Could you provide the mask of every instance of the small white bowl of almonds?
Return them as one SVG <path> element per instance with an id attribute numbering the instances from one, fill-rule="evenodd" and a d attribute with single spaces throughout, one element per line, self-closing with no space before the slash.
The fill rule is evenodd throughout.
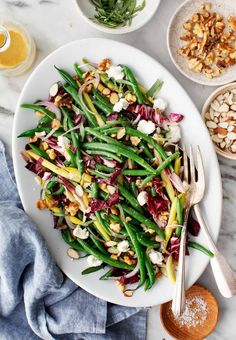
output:
<path id="1" fill-rule="evenodd" d="M 202 112 L 202 116 L 205 122 L 210 134 L 212 140 L 216 148 L 216 152 L 220 155 L 229 159 L 236 160 L 236 82 L 230 84 L 222 86 L 213 92 L 209 97 L 203 107 Z"/>

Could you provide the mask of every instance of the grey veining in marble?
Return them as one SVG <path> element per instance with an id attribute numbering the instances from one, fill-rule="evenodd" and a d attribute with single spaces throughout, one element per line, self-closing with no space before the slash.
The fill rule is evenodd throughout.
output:
<path id="1" fill-rule="evenodd" d="M 181 4 L 183 0 L 162 0 L 158 11 L 150 22 L 140 30 L 123 36 L 112 36 L 96 31 L 83 21 L 76 9 L 74 1 L 70 0 L 24 0 L 20 1 L 12 0 L 0 0 L 0 17 L 11 17 L 25 25 L 35 39 L 37 46 L 37 56 L 34 67 L 45 57 L 56 48 L 70 41 L 90 37 L 104 37 L 121 41 L 137 47 L 149 54 L 165 66 L 178 80 L 187 91 L 200 111 L 203 104 L 214 88 L 196 84 L 186 78 L 176 70 L 169 57 L 166 44 L 166 34 L 168 22 L 176 8 Z M 236 271 L 236 174 L 236 162 L 231 161 L 221 158 L 219 159 L 223 183 L 224 195 L 222 226 L 218 243 L 220 249 L 228 259 L 232 267 Z M 6 144 L 9 151 L 11 146 L 11 133 L 14 109 L 21 90 L 33 67 L 27 74 L 16 78 L 0 78 L 0 137 Z M 217 297 L 220 307 L 220 318 L 214 333 L 207 339 L 214 340 L 236 340 L 236 328 L 235 324 L 236 314 L 236 298 L 227 300 L 220 296 L 215 285 L 210 266 L 209 266 L 198 282 L 209 288 Z M 162 328 L 159 317 L 159 307 L 150 309 L 148 324 L 148 340 L 170 340 L 170 336 Z M 214 169 L 209 170 L 214 177 Z"/>

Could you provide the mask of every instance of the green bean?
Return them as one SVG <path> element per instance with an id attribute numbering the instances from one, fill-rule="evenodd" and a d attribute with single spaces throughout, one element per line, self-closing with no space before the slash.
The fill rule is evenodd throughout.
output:
<path id="1" fill-rule="evenodd" d="M 111 128 L 104 130 L 103 133 L 105 135 L 109 135 L 117 133 L 121 128 L 119 127 L 111 127 Z"/>
<path id="2" fill-rule="evenodd" d="M 88 168 L 87 171 L 91 174 L 95 176 L 100 177 L 105 179 L 109 177 L 109 174 L 105 174 L 100 172 L 99 171 Z"/>
<path id="3" fill-rule="evenodd" d="M 96 118 L 94 115 L 81 100 L 78 95 L 77 91 L 74 87 L 67 84 L 63 84 L 63 88 L 64 88 L 66 92 L 70 94 L 74 100 L 79 106 L 83 111 L 88 121 L 91 125 L 91 126 L 95 127 L 98 125 L 97 122 Z"/>
<path id="4" fill-rule="evenodd" d="M 159 154 L 163 160 L 167 159 L 168 157 L 168 156 L 165 151 L 162 147 L 162 146 L 157 143 L 153 138 L 147 135 L 146 135 L 139 131 L 130 127 L 126 127 L 126 132 L 128 135 L 135 136 L 142 139 L 152 146 Z M 170 169 L 173 171 L 173 167 L 174 166 L 170 165 Z"/>
<path id="5" fill-rule="evenodd" d="M 65 189 L 62 185 L 57 191 L 53 192 L 53 196 L 61 195 L 65 190 Z"/>
<path id="6" fill-rule="evenodd" d="M 54 186 L 58 184 L 58 182 L 54 180 L 51 180 L 48 184 L 46 188 L 47 190 L 51 190 Z"/>
<path id="7" fill-rule="evenodd" d="M 140 233 L 137 233 L 136 235 L 139 242 L 141 244 L 146 247 L 152 248 L 155 249 L 159 249 L 160 247 L 160 243 L 158 243 L 155 241 L 149 239 Z"/>
<path id="8" fill-rule="evenodd" d="M 130 216 L 134 218 L 149 228 L 155 230 L 158 235 L 163 239 L 165 239 L 165 234 L 162 229 L 153 222 L 146 217 L 141 214 L 134 209 L 123 203 L 121 203 L 121 205 L 125 212 Z"/>
<path id="9" fill-rule="evenodd" d="M 154 270 L 151 262 L 147 254 L 145 252 L 145 264 L 147 271 L 149 279 L 149 284 L 147 289 L 150 289 L 153 285 L 155 282 L 156 278 Z"/>
<path id="10" fill-rule="evenodd" d="M 93 184 L 92 182 L 91 190 L 92 188 L 91 194 L 93 198 L 98 198 L 98 184 L 99 183 L 95 182 Z"/>
<path id="11" fill-rule="evenodd" d="M 142 139 L 140 143 L 139 144 L 139 145 L 148 158 L 148 159 L 152 160 L 154 157 L 154 156 L 151 152 L 146 144 Z"/>
<path id="12" fill-rule="evenodd" d="M 35 136 L 35 133 L 40 132 L 41 132 L 45 131 L 46 133 L 51 131 L 51 128 L 41 127 L 33 129 L 32 129 L 25 131 L 19 135 L 18 134 L 17 138 L 26 137 L 31 137 Z"/>
<path id="13" fill-rule="evenodd" d="M 102 280 L 106 280 L 110 278 L 108 277 L 111 277 L 113 272 L 113 269 L 108 270 L 104 275 L 103 275 L 98 279 Z"/>
<path id="14" fill-rule="evenodd" d="M 21 106 L 22 108 L 31 109 L 35 111 L 38 111 L 42 113 L 46 116 L 51 120 L 52 120 L 57 117 L 56 116 L 55 113 L 54 113 L 43 107 L 39 105 L 31 104 L 21 104 Z"/>
<path id="15" fill-rule="evenodd" d="M 28 144 L 33 151 L 41 157 L 42 157 L 50 161 L 52 161 L 49 157 L 47 153 L 39 148 L 33 144 L 30 143 Z"/>
<path id="16" fill-rule="evenodd" d="M 118 188 L 119 191 L 123 196 L 130 204 L 132 207 L 141 213 L 143 213 L 143 210 L 139 204 L 136 198 L 132 196 L 132 194 L 126 189 L 121 185 L 119 185 Z"/>
<path id="17" fill-rule="evenodd" d="M 87 268 L 81 272 L 82 275 L 86 275 L 92 273 L 93 273 L 100 270 L 104 268 L 104 267 L 103 265 L 99 265 L 101 266 L 91 267 Z"/>
<path id="18" fill-rule="evenodd" d="M 108 255 L 109 255 L 109 254 L 98 239 L 94 236 L 92 235 L 90 235 L 90 237 L 93 242 L 96 246 L 98 250 L 100 250 L 103 254 Z"/>
<path id="19" fill-rule="evenodd" d="M 93 99 L 95 100 L 92 100 L 93 104 L 104 113 L 108 116 L 112 111 L 109 107 L 105 106 L 102 102 L 97 99 Z"/>
<path id="20" fill-rule="evenodd" d="M 102 226 L 109 235 L 110 233 L 110 232 L 109 228 L 106 224 L 101 215 L 100 211 L 96 211 L 95 214 L 96 218 L 97 216 L 98 221 Z"/>
<path id="21" fill-rule="evenodd" d="M 211 258 L 215 257 L 214 256 L 214 254 L 209 250 L 200 244 L 196 242 L 192 241 L 188 241 L 188 246 L 192 248 L 196 249 L 202 252 Z"/>
<path id="22" fill-rule="evenodd" d="M 145 292 L 149 289 L 150 285 L 150 280 L 148 277 L 145 282 L 144 289 Z"/>
<path id="23" fill-rule="evenodd" d="M 164 83 L 162 80 L 157 79 L 156 81 L 147 92 L 147 94 L 146 92 L 147 97 L 155 97 L 160 91 Z"/>
<path id="24" fill-rule="evenodd" d="M 49 123 L 51 126 L 51 123 L 52 119 L 47 116 L 44 115 L 38 122 L 37 126 L 38 128 L 41 127 L 45 127 L 47 126 L 48 128 Z M 50 129 L 51 131 L 51 128 Z"/>
<path id="25" fill-rule="evenodd" d="M 167 158 L 160 164 L 156 170 L 155 174 L 154 175 L 150 175 L 142 181 L 141 186 L 143 186 L 145 185 L 152 180 L 153 177 L 159 175 L 172 161 L 178 157 L 179 157 L 180 153 L 179 152 L 175 152 L 175 153 L 171 155 Z"/>
<path id="26" fill-rule="evenodd" d="M 74 69 L 76 73 L 80 80 L 84 79 L 83 78 L 83 71 L 79 68 L 78 63 L 74 63 Z"/>
<path id="27" fill-rule="evenodd" d="M 144 254 L 142 248 L 138 242 L 136 235 L 134 232 L 127 223 L 124 222 L 124 225 L 127 231 L 132 243 L 136 253 L 138 261 L 140 274 L 139 287 L 143 285 L 146 279 L 146 269 L 145 265 Z"/>
<path id="28" fill-rule="evenodd" d="M 80 148 L 80 144 L 78 139 L 78 135 L 74 132 L 76 131 L 71 131 L 70 133 L 72 140 L 73 146 L 74 146 L 76 150 L 74 158 L 72 155 L 72 158 L 74 167 L 77 167 L 81 174 L 83 174 L 84 170 L 83 167 L 83 163 Z M 66 116 L 67 118 L 67 120 L 69 129 L 75 128 L 74 127 L 74 123 L 72 120 L 66 107 L 61 107 L 61 110 L 65 118 Z M 70 157 L 71 155 L 69 151 Z"/>
<path id="29" fill-rule="evenodd" d="M 109 144 L 115 145 L 119 146 L 123 148 L 125 147 L 124 144 L 115 139 L 112 138 L 104 135 L 104 133 L 102 133 L 94 129 L 86 127 L 85 130 L 87 134 L 92 135 L 97 138 L 102 140 L 108 143 Z M 137 150 L 132 147 L 128 147 L 126 148 L 133 151 Z"/>
<path id="30" fill-rule="evenodd" d="M 67 148 L 66 149 L 66 150 L 70 158 L 70 162 L 72 167 L 76 168 L 77 164 L 75 159 L 75 155 L 69 147 Z"/>
<path id="31" fill-rule="evenodd" d="M 114 126 L 114 125 L 123 124 L 124 124 L 123 120 L 113 120 L 115 121 L 110 121 L 103 126 L 100 126 L 93 129 L 97 131 L 102 131 Z"/>
<path id="32" fill-rule="evenodd" d="M 70 74 L 64 70 L 59 68 L 54 65 L 55 69 L 58 71 L 61 76 L 65 81 L 66 83 L 70 84 L 73 88 L 78 89 L 78 86 L 76 82 Z"/>
<path id="33" fill-rule="evenodd" d="M 132 83 L 134 92 L 137 98 L 138 103 L 140 104 L 144 103 L 144 98 L 142 93 L 140 89 L 137 81 L 133 73 L 128 66 L 123 66 L 123 70 L 128 80 Z"/>
<path id="34" fill-rule="evenodd" d="M 114 172 L 114 168 L 111 168 L 105 165 L 98 163 L 96 163 L 96 168 L 100 171 L 104 171 L 108 173 L 112 173 Z"/>
<path id="35" fill-rule="evenodd" d="M 95 99 L 96 99 L 103 104 L 104 104 L 105 107 L 110 110 L 110 114 L 113 110 L 113 107 L 109 100 L 105 97 L 100 94 L 96 89 L 93 89 L 92 93 L 93 93 Z"/>
<path id="36" fill-rule="evenodd" d="M 183 225 L 183 207 L 180 199 L 177 197 L 176 205 L 177 213 L 177 220 L 179 225 Z M 182 230 L 182 228 L 181 227 L 177 227 L 175 231 L 176 236 L 179 237 L 180 237 Z"/>
<path id="37" fill-rule="evenodd" d="M 64 241 L 69 244 L 73 243 L 73 239 L 70 233 L 70 229 L 68 228 L 65 230 L 61 230 L 61 235 Z"/>
<path id="38" fill-rule="evenodd" d="M 96 150 L 87 150 L 86 153 L 88 153 L 90 155 L 98 155 L 103 156 L 109 159 L 113 159 L 119 162 L 120 163 L 122 163 L 122 159 L 118 156 L 116 154 L 105 151 L 99 150 L 94 149 Z"/>
<path id="39" fill-rule="evenodd" d="M 83 143 L 83 145 L 82 145 L 85 150 L 99 150 L 111 152 L 123 155 L 124 156 L 133 160 L 141 166 L 152 173 L 155 173 L 155 170 L 143 159 L 139 156 L 137 155 L 133 152 L 127 149 L 127 148 L 112 144 L 96 143 Z"/>
<path id="40" fill-rule="evenodd" d="M 105 263 L 113 267 L 130 270 L 131 270 L 135 269 L 133 265 L 129 265 L 124 262 L 119 261 L 111 259 L 110 257 L 103 254 L 97 250 L 88 245 L 84 240 L 78 239 L 79 244 L 80 244 L 87 253 L 96 257 Z"/>
<path id="41" fill-rule="evenodd" d="M 154 187 L 151 187 L 150 190 L 150 192 L 153 197 L 157 196 L 157 193 Z"/>
<path id="42" fill-rule="evenodd" d="M 125 176 L 143 176 L 150 175 L 150 172 L 146 170 L 132 169 L 126 169 L 122 171 L 122 174 Z"/>

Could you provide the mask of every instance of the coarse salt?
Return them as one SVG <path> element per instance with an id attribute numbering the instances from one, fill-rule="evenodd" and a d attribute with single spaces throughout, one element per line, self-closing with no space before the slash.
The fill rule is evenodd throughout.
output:
<path id="1" fill-rule="evenodd" d="M 183 312 L 181 316 L 175 316 L 174 314 L 174 319 L 178 322 L 181 327 L 185 326 L 188 328 L 195 327 L 199 325 L 202 325 L 207 318 L 208 309 L 207 308 L 207 302 L 200 296 L 195 296 L 186 299 L 184 312 Z M 170 308 L 170 312 L 172 313 L 171 309 L 171 305 Z"/>

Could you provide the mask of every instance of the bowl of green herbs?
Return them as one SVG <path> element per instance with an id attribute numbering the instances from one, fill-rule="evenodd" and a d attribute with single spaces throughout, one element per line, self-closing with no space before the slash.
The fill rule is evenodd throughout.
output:
<path id="1" fill-rule="evenodd" d="M 106 33 L 117 34 L 122 34 L 134 31 L 140 28 L 148 22 L 152 17 L 155 13 L 160 3 L 160 0 L 75 0 L 75 3 L 80 14 L 90 25 L 99 30 Z"/>

